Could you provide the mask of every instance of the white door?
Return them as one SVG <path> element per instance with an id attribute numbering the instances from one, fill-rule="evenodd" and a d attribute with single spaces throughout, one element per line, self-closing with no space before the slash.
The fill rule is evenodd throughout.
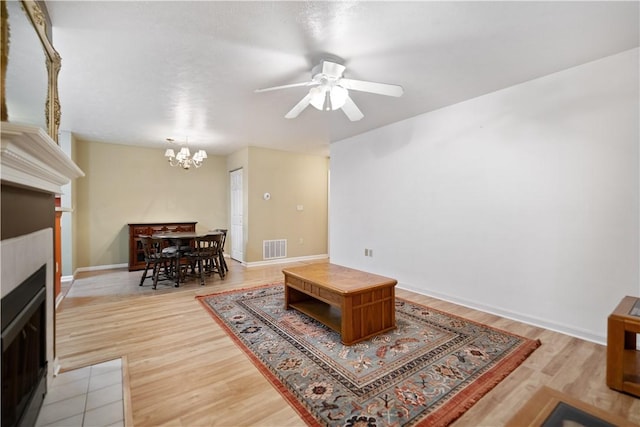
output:
<path id="1" fill-rule="evenodd" d="M 230 192 L 231 198 L 230 203 L 231 231 L 230 229 L 231 239 L 231 258 L 238 261 L 243 262 L 243 183 L 243 169 L 239 169 L 234 171 L 230 172 Z"/>

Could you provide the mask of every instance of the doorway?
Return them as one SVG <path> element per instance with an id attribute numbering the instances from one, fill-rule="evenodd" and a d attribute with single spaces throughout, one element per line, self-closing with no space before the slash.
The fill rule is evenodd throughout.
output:
<path id="1" fill-rule="evenodd" d="M 230 172 L 230 204 L 231 230 L 231 258 L 239 262 L 243 262 L 243 244 L 244 240 L 243 233 L 243 169 L 241 168 Z"/>

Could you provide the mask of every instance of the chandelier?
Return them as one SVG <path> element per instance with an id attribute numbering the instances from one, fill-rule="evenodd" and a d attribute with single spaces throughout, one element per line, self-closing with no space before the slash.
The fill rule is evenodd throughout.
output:
<path id="1" fill-rule="evenodd" d="M 176 155 L 173 149 L 171 148 L 166 149 L 164 156 L 168 159 L 169 164 L 174 167 L 178 166 L 186 170 L 190 169 L 193 166 L 197 168 L 203 165 L 204 159 L 208 158 L 206 151 L 199 149 L 192 157 L 188 147 L 184 146 L 183 145 Z M 167 138 L 167 141 L 174 142 L 172 138 Z"/>

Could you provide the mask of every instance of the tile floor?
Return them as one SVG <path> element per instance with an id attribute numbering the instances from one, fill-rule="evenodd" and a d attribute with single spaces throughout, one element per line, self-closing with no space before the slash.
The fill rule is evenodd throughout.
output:
<path id="1" fill-rule="evenodd" d="M 79 427 L 124 426 L 124 413 L 122 371 L 122 359 L 116 359 L 102 363 L 61 373 L 55 377 L 50 385 L 35 427 L 52 427 L 56 426 Z"/>

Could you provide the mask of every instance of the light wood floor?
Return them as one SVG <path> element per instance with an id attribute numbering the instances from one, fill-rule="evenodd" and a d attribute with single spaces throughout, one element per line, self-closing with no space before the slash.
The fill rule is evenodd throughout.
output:
<path id="1" fill-rule="evenodd" d="M 204 287 L 193 281 L 177 289 L 167 283 L 152 291 L 150 279 L 143 287 L 137 286 L 142 273 L 117 270 L 83 273 L 74 281 L 57 312 L 56 352 L 64 371 L 123 356 L 127 356 L 133 423 L 137 426 L 299 426 L 304 424 L 297 414 L 211 318 L 194 296 L 282 281 L 281 265 L 248 269 L 233 261 L 229 261 L 230 272 L 224 281 L 210 277 Z M 606 347 L 413 293 L 397 289 L 398 296 L 534 339 L 540 339 L 543 344 L 516 370 L 453 424 L 457 427 L 501 426 L 543 385 L 566 393 L 576 398 L 640 424 L 640 399 L 607 389 L 605 382 Z"/>

